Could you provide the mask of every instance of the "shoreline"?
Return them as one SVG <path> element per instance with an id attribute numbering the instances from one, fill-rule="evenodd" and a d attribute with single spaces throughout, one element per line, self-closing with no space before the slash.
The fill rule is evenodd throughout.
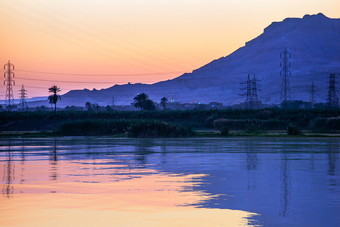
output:
<path id="1" fill-rule="evenodd" d="M 0 138 L 35 138 L 44 137 L 42 138 L 51 137 L 56 137 L 60 138 L 65 137 L 100 137 L 123 138 L 183 138 L 200 138 L 204 137 L 215 138 L 221 138 L 244 137 L 278 137 L 293 138 L 297 138 L 301 137 L 302 138 L 315 137 L 336 138 L 340 137 L 340 132 L 333 133 L 325 132 L 326 133 L 320 132 L 302 131 L 302 134 L 296 135 L 288 135 L 286 131 L 283 130 L 279 131 L 262 131 L 251 133 L 240 130 L 231 130 L 230 135 L 221 135 L 219 131 L 215 130 L 193 130 L 195 135 L 183 137 L 129 137 L 125 134 L 107 135 L 96 135 L 86 136 L 88 135 L 67 136 L 59 134 L 53 131 L 4 131 L 0 132 Z"/>

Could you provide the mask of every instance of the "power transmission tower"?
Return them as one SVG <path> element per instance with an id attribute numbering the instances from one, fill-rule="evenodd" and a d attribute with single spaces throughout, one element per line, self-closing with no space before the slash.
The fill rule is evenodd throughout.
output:
<path id="1" fill-rule="evenodd" d="M 338 99 L 336 95 L 336 89 L 335 74 L 330 74 L 329 77 L 328 93 L 327 104 L 328 108 L 337 108 L 338 106 Z"/>
<path id="2" fill-rule="evenodd" d="M 14 65 L 9 62 L 11 61 L 8 61 L 8 63 L 4 65 L 4 71 L 5 69 L 4 76 L 6 78 L 4 81 L 4 85 L 6 85 L 6 91 L 5 102 L 7 105 L 9 111 L 10 111 L 13 104 L 14 104 L 13 89 L 14 84 L 15 86 L 15 82 L 12 78 L 16 77 L 14 75 L 13 69 L 14 71 Z"/>
<path id="3" fill-rule="evenodd" d="M 244 103 L 246 108 L 250 109 L 260 105 L 260 103 L 258 99 L 258 93 L 257 95 L 258 89 L 257 85 L 258 87 L 257 81 L 260 81 L 256 79 L 255 75 L 254 73 L 253 79 L 250 79 L 250 75 L 248 73 L 248 78 L 246 82 L 241 82 L 241 85 L 245 85 L 247 86 L 240 89 L 242 90 L 246 90 L 246 92 L 242 94 L 239 94 L 242 96 L 246 96 L 245 102 Z"/>
<path id="4" fill-rule="evenodd" d="M 252 79 L 251 81 L 250 76 L 248 73 L 248 78 L 246 82 L 241 82 L 241 86 L 242 85 L 246 84 L 246 87 L 245 88 L 241 88 L 241 90 L 246 90 L 246 93 L 241 94 L 241 96 L 246 96 L 246 98 L 245 102 L 246 108 L 250 108 L 252 103 Z"/>
<path id="5" fill-rule="evenodd" d="M 257 87 L 257 81 L 258 81 L 255 76 L 255 74 L 254 74 L 251 85 L 252 85 L 251 92 L 251 96 L 252 106 L 256 105 L 254 104 L 258 102 Z"/>
<path id="6" fill-rule="evenodd" d="M 281 69 L 280 74 L 281 78 L 282 77 L 281 96 L 281 100 L 283 100 L 286 105 L 288 99 L 290 95 L 289 77 L 291 76 L 291 73 L 289 69 L 291 65 L 289 61 L 290 57 L 291 59 L 291 54 L 286 48 L 284 51 L 280 53 L 280 57 L 282 60 L 280 64 Z"/>
<path id="7" fill-rule="evenodd" d="M 19 96 L 20 94 L 20 105 L 21 111 L 23 111 L 27 108 L 27 104 L 26 100 L 27 96 L 27 91 L 24 87 L 24 85 L 22 85 L 22 88 L 18 91 L 20 91 Z"/>
<path id="8" fill-rule="evenodd" d="M 115 98 L 116 97 L 112 96 L 112 101 L 111 105 L 114 106 L 115 106 Z"/>
<path id="9" fill-rule="evenodd" d="M 310 90 L 310 101 L 313 108 L 314 106 L 314 104 L 316 103 L 315 94 L 315 90 L 316 92 L 314 82 L 312 82 Z"/>

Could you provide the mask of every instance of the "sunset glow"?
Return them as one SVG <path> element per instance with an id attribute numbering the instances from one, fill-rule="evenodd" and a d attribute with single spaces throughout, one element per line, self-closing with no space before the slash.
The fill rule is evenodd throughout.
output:
<path id="1" fill-rule="evenodd" d="M 36 0 L 29 1 L 21 0 L 0 0 L 0 23 L 2 30 L 0 38 L 0 63 L 5 64 L 9 59 L 15 66 L 15 77 L 14 97 L 18 98 L 18 91 L 23 83 L 27 89 L 29 97 L 48 95 L 48 87 L 55 84 L 62 88 L 62 94 L 72 89 L 99 89 L 130 82 L 152 83 L 174 78 L 186 72 L 190 72 L 213 60 L 229 54 L 263 32 L 263 29 L 273 21 L 280 21 L 287 17 L 301 17 L 306 14 L 315 14 L 321 12 L 332 18 L 340 18 L 340 2 L 336 0 L 271 1 L 267 0 L 224 1 L 218 0 L 207 1 L 197 0 L 178 1 L 136 0 L 97 1 L 73 0 L 52 1 Z M 4 99 L 5 86 L 0 87 L 0 99 Z M 3 66 L 0 73 L 3 74 Z"/>
<path id="2" fill-rule="evenodd" d="M 117 165 L 113 170 L 110 164 L 101 166 L 102 170 L 96 169 L 92 176 L 84 167 L 94 162 L 84 160 L 80 162 L 59 161 L 54 170 L 50 167 L 48 162 L 44 161 L 31 162 L 27 165 L 16 165 L 13 178 L 18 180 L 11 185 L 15 192 L 15 196 L 9 200 L 6 196 L 0 197 L 0 202 L 7 205 L 0 208 L 0 226 L 7 226 L 70 226 L 165 226 L 206 226 L 207 222 L 211 226 L 219 226 L 226 223 L 230 226 L 249 226 L 246 218 L 256 214 L 237 210 L 215 209 L 197 209 L 188 205 L 212 198 L 206 193 L 190 191 L 184 192 L 182 189 L 195 186 L 193 179 L 199 179 L 205 175 L 169 175 L 165 174 L 159 175 L 155 170 L 147 169 L 126 172 L 125 165 Z M 139 176 L 131 179 L 124 179 L 124 173 Z M 113 172 L 122 177 L 112 183 Z M 48 175 L 54 172 L 58 175 L 56 179 L 51 179 Z M 8 168 L 5 163 L 0 163 L 0 169 Z M 99 165 L 107 160 L 96 160 Z M 44 175 L 39 170 L 46 169 Z M 107 169 L 111 169 L 112 173 L 108 174 Z M 78 173 L 71 176 L 71 172 Z M 81 180 L 82 175 L 87 176 Z M 39 182 L 33 179 L 41 179 Z"/>

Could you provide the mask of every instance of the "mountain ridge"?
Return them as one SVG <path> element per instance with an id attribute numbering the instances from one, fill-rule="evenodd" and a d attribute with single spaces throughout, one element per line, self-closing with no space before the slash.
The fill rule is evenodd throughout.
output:
<path id="1" fill-rule="evenodd" d="M 248 74 L 255 74 L 262 86 L 259 96 L 264 103 L 279 103 L 281 86 L 280 69 L 280 53 L 286 48 L 292 53 L 290 85 L 291 91 L 291 99 L 296 99 L 308 101 L 308 87 L 313 80 L 319 91 L 317 102 L 325 101 L 328 74 L 334 72 L 340 72 L 340 19 L 331 19 L 320 13 L 315 15 L 306 15 L 302 18 L 287 18 L 280 22 L 273 22 L 263 30 L 262 34 L 249 41 L 229 55 L 216 59 L 201 67 L 171 80 L 162 81 L 152 84 L 135 84 L 115 85 L 109 88 L 98 90 L 73 90 L 63 95 L 61 105 L 79 105 L 84 106 L 86 102 L 93 102 L 102 105 L 111 105 L 113 96 L 117 105 L 130 104 L 136 94 L 144 92 L 148 94 L 150 98 L 157 102 L 163 97 L 184 103 L 200 102 L 207 103 L 215 101 L 230 105 L 242 102 L 244 98 L 240 96 L 240 83 L 246 80 Z"/>

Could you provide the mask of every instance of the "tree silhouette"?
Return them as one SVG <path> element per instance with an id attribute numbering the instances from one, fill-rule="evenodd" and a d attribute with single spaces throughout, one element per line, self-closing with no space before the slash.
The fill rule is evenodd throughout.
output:
<path id="1" fill-rule="evenodd" d="M 162 109 L 166 109 L 166 102 L 169 100 L 165 97 L 164 96 L 161 100 L 160 105 L 164 108 Z"/>
<path id="2" fill-rule="evenodd" d="M 156 108 L 153 101 L 149 99 L 148 98 L 145 102 L 144 110 L 151 110 L 149 111 L 154 110 L 156 109 Z"/>
<path id="3" fill-rule="evenodd" d="M 92 106 L 90 102 L 86 102 L 85 106 L 87 110 L 87 111 L 91 111 L 92 110 Z"/>
<path id="4" fill-rule="evenodd" d="M 61 100 L 61 96 L 57 94 L 57 93 L 61 91 L 60 88 L 59 88 L 55 85 L 53 86 L 48 89 L 50 93 L 54 93 L 48 97 L 48 99 L 50 104 L 54 104 L 54 111 L 56 114 L 56 106 L 58 99 Z"/>
<path id="5" fill-rule="evenodd" d="M 134 97 L 134 102 L 133 100 L 134 105 L 136 108 L 140 108 L 142 111 L 145 110 L 155 110 L 155 106 L 152 100 L 148 99 L 148 96 L 144 93 L 143 93 Z"/>

